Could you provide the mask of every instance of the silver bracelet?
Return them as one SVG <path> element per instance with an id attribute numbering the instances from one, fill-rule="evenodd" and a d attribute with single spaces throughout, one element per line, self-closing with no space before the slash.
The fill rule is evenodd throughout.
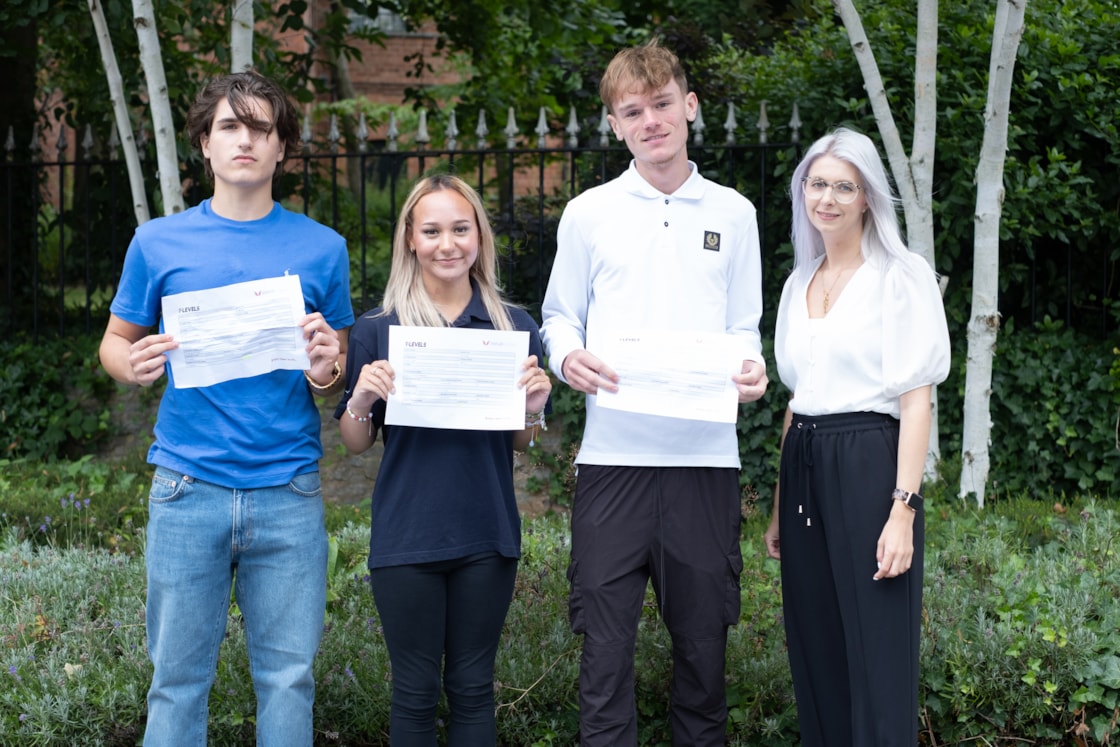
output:
<path id="1" fill-rule="evenodd" d="M 543 408 L 536 413 L 526 413 L 525 429 L 532 428 L 533 430 L 530 438 L 529 447 L 534 446 L 538 427 L 542 430 L 547 431 L 547 425 L 545 419 L 545 412 Z"/>

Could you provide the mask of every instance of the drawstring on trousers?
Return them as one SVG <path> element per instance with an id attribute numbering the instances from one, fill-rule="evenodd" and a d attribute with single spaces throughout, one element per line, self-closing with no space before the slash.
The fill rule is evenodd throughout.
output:
<path id="1" fill-rule="evenodd" d="M 888 442 L 899 429 L 899 420 L 889 414 L 866 412 L 805 416 L 794 413 L 791 425 L 796 431 L 799 467 L 803 472 L 798 482 L 802 486 L 797 490 L 799 502 L 797 513 L 806 517 L 805 526 L 812 527 L 812 499 L 813 485 L 819 481 L 813 477 L 815 467 L 813 458 L 814 440 L 818 433 L 827 440 L 832 435 L 880 430 Z M 827 455 L 821 469 L 830 469 Z"/>
<path id="2" fill-rule="evenodd" d="M 803 427 L 807 424 L 799 422 L 795 425 L 799 431 L 804 431 L 804 435 L 800 440 L 801 456 L 804 466 L 811 470 L 813 466 L 812 451 L 812 437 L 816 427 L 815 423 L 808 424 L 808 428 Z M 804 492 L 805 498 L 804 504 L 799 504 L 798 511 L 799 515 L 804 514 L 806 517 L 806 527 L 812 526 L 811 521 L 811 516 L 808 506 L 811 496 L 811 487 Z M 812 482 L 810 478 L 806 483 L 811 486 Z"/>

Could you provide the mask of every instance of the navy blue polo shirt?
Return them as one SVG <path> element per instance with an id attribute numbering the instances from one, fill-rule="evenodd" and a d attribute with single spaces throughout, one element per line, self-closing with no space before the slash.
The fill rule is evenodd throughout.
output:
<path id="1" fill-rule="evenodd" d="M 381 432 L 385 448 L 372 496 L 369 568 L 449 560 L 484 552 L 496 552 L 504 557 L 520 558 L 520 520 L 513 483 L 513 431 L 458 430 L 385 425 L 385 401 L 377 400 L 371 413 L 373 426 Z M 396 313 L 379 317 L 380 308 L 362 315 L 350 330 L 347 360 L 347 390 L 334 414 L 337 419 L 344 415 L 351 387 L 363 365 L 388 358 L 388 327 L 399 323 Z M 475 287 L 470 303 L 452 326 L 475 329 L 494 329 L 489 315 Z M 515 329 L 530 332 L 529 353 L 544 358 L 537 324 L 523 309 L 508 307 Z"/>

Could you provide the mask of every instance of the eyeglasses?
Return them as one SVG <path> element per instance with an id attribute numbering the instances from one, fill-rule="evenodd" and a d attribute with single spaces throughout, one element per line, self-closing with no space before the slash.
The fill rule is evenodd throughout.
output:
<path id="1" fill-rule="evenodd" d="M 816 177 L 801 177 L 804 195 L 811 199 L 822 199 L 830 187 L 832 191 L 833 199 L 840 204 L 850 204 L 857 199 L 861 186 L 847 181 L 841 181 L 830 183 Z"/>

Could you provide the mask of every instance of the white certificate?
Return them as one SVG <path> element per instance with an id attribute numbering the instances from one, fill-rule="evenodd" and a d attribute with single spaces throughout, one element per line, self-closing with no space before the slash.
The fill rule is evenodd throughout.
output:
<path id="1" fill-rule="evenodd" d="M 520 430 L 524 428 L 526 393 L 517 384 L 522 375 L 521 365 L 528 356 L 529 334 L 525 331 L 502 331 L 438 327 L 393 326 L 389 327 L 389 362 L 394 371 L 394 392 L 386 400 L 386 420 L 387 424 L 452 429 L 483 430 Z"/>
<path id="2" fill-rule="evenodd" d="M 601 407 L 651 415 L 729 423 L 735 423 L 738 415 L 738 390 L 730 376 L 740 373 L 748 349 L 744 337 L 722 333 L 644 330 L 597 335 L 592 352 L 619 375 L 618 391 L 614 393 L 599 389 L 596 402 Z"/>
<path id="3" fill-rule="evenodd" d="M 166 296 L 161 299 L 164 328 L 180 345 L 167 353 L 177 388 L 203 387 L 229 380 L 254 376 L 280 369 L 307 370 L 310 364 L 302 328 L 297 324 L 305 314 L 304 300 L 298 275 L 285 276 L 233 284 L 217 288 Z"/>

